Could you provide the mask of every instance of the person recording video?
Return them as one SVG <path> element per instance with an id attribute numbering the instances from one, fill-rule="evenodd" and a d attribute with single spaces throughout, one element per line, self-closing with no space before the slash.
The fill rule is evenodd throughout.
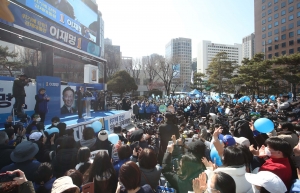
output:
<path id="1" fill-rule="evenodd" d="M 25 89 L 24 87 L 28 85 L 29 82 L 31 82 L 31 79 L 27 79 L 29 78 L 24 74 L 19 76 L 19 79 L 14 80 L 12 91 L 13 92 L 13 96 L 15 99 L 15 105 L 14 103 L 13 107 L 16 111 L 15 112 L 17 115 L 22 113 L 22 105 L 26 104 L 25 103 L 25 98 L 26 96 Z"/>

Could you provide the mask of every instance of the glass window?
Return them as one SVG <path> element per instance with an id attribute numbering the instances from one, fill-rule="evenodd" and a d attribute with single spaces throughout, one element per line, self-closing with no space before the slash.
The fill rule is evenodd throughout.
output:
<path id="1" fill-rule="evenodd" d="M 268 33 L 268 37 L 272 36 L 272 31 L 271 31 L 269 32 Z"/>
<path id="2" fill-rule="evenodd" d="M 281 35 L 281 39 L 284 40 L 286 39 L 286 34 L 282 34 L 284 35 Z"/>
<path id="3" fill-rule="evenodd" d="M 270 46 L 269 48 L 268 46 L 268 51 L 272 51 L 272 46 Z"/>
<path id="4" fill-rule="evenodd" d="M 265 10 L 266 6 L 264 4 L 262 7 L 262 10 Z"/>
<path id="5" fill-rule="evenodd" d="M 275 29 L 274 32 L 274 34 L 278 34 L 279 33 L 279 29 Z"/>
<path id="6" fill-rule="evenodd" d="M 282 24 L 286 22 L 286 19 L 284 18 L 282 18 L 281 22 Z"/>
<path id="7" fill-rule="evenodd" d="M 297 26 L 300 26 L 300 20 L 297 21 Z"/>
<path id="8" fill-rule="evenodd" d="M 280 56 L 279 55 L 277 51 L 274 55 L 276 57 Z"/>
<path id="9" fill-rule="evenodd" d="M 262 0 L 262 3 L 266 2 L 264 1 L 266 0 Z"/>
<path id="10" fill-rule="evenodd" d="M 289 49 L 289 54 L 293 54 L 294 53 L 294 49 Z"/>
<path id="11" fill-rule="evenodd" d="M 268 44 L 271 44 L 272 43 L 272 39 L 269 39 L 268 42 Z"/>
<path id="12" fill-rule="evenodd" d="M 288 0 L 289 4 L 293 3 L 293 0 Z"/>
<path id="13" fill-rule="evenodd" d="M 284 10 L 282 10 L 281 13 L 282 16 L 286 14 L 286 11 Z"/>
<path id="14" fill-rule="evenodd" d="M 272 24 L 269 24 L 268 27 L 268 29 L 271 29 L 272 28 Z"/>
<path id="15" fill-rule="evenodd" d="M 262 43 L 263 47 L 265 45 L 265 41 L 263 41 Z"/>
<path id="16" fill-rule="evenodd" d="M 268 16 L 268 21 L 272 21 L 272 16 L 270 16 L 269 18 Z"/>
<path id="17" fill-rule="evenodd" d="M 278 6 L 275 6 L 274 8 L 274 12 L 278 10 Z"/>
<path id="18" fill-rule="evenodd" d="M 300 8 L 300 3 L 297 3 L 297 8 Z"/>
<path id="19" fill-rule="evenodd" d="M 270 1 L 268 4 L 268 6 L 269 8 L 272 4 Z"/>
<path id="20" fill-rule="evenodd" d="M 278 0 L 274 0 L 274 4 L 278 3 Z"/>
<path id="21" fill-rule="evenodd" d="M 286 47 L 286 43 L 284 43 L 286 42 L 282 43 L 282 48 Z"/>
<path id="22" fill-rule="evenodd" d="M 266 13 L 264 11 L 262 14 L 262 17 L 265 17 Z"/>
<path id="23" fill-rule="evenodd" d="M 282 51 L 282 55 L 286 55 L 286 51 Z"/>
<path id="24" fill-rule="evenodd" d="M 300 17 L 300 10 L 297 14 L 297 17 Z"/>
<path id="25" fill-rule="evenodd" d="M 298 46 L 297 51 L 300 52 L 300 47 L 299 48 Z"/>
<path id="26" fill-rule="evenodd" d="M 272 58 L 272 54 L 268 54 L 268 59 L 271 59 Z"/>
<path id="27" fill-rule="evenodd" d="M 294 8 L 292 5 L 291 8 L 290 6 L 288 10 L 290 11 L 288 12 L 292 12 L 294 9 Z"/>
<path id="28" fill-rule="evenodd" d="M 277 20 L 275 23 L 274 21 L 274 26 L 279 26 L 277 25 L 279 24 Z"/>
<path id="29" fill-rule="evenodd" d="M 272 13 L 272 9 L 269 9 L 268 12 L 268 14 L 271 14 Z"/>
<path id="30" fill-rule="evenodd" d="M 289 43 L 290 47 L 292 45 L 294 45 L 294 40 L 290 40 Z"/>
<path id="31" fill-rule="evenodd" d="M 265 18 L 263 21 L 262 19 L 262 25 L 266 23 L 266 22 Z"/>
<path id="32" fill-rule="evenodd" d="M 297 41 L 298 44 L 300 44 L 300 38 L 298 38 Z"/>
<path id="33" fill-rule="evenodd" d="M 278 44 L 274 46 L 276 50 L 277 49 L 279 48 L 279 44 Z"/>
<path id="34" fill-rule="evenodd" d="M 286 2 L 282 2 L 281 4 L 281 8 L 285 7 L 286 6 Z"/>
<path id="35" fill-rule="evenodd" d="M 264 27 L 263 26 L 262 31 L 265 31 L 266 29 L 266 27 Z"/>
<path id="36" fill-rule="evenodd" d="M 289 29 L 293 29 L 294 27 L 294 23 L 290 23 L 289 25 Z"/>
<path id="37" fill-rule="evenodd" d="M 289 37 L 294 37 L 294 32 L 289 32 Z"/>
<path id="38" fill-rule="evenodd" d="M 266 38 L 266 34 L 262 34 L 262 39 L 265 39 Z"/>
<path id="39" fill-rule="evenodd" d="M 276 42 L 280 39 L 279 38 L 277 35 L 274 39 L 275 43 Z"/>
<path id="40" fill-rule="evenodd" d="M 297 30 L 297 35 L 300 35 L 300 29 Z"/>
<path id="41" fill-rule="evenodd" d="M 293 20 L 294 16 L 292 15 L 289 16 L 289 21 L 292 20 Z"/>

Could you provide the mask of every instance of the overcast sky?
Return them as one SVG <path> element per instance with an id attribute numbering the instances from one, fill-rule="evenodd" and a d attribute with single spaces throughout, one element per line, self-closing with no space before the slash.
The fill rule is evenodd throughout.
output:
<path id="1" fill-rule="evenodd" d="M 97 0 L 98 8 L 102 13 L 105 25 L 104 30 L 104 37 L 112 39 L 113 45 L 121 45 L 122 56 L 135 57 L 139 57 L 148 55 L 155 53 L 165 56 L 165 46 L 172 38 L 183 37 L 192 39 L 192 58 L 197 57 L 198 43 L 202 40 L 210 40 L 216 43 L 232 44 L 237 43 L 242 43 L 242 38 L 254 32 L 254 0 Z"/>

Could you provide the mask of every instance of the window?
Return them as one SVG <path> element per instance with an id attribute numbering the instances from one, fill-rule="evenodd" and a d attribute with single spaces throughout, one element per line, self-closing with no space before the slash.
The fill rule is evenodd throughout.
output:
<path id="1" fill-rule="evenodd" d="M 268 6 L 269 8 L 272 4 L 270 1 L 268 4 Z"/>
<path id="2" fill-rule="evenodd" d="M 263 41 L 262 44 L 263 47 L 265 45 L 265 41 Z"/>
<path id="3" fill-rule="evenodd" d="M 268 59 L 271 59 L 272 58 L 272 54 L 268 54 Z"/>
<path id="4" fill-rule="evenodd" d="M 266 29 L 266 27 L 263 27 L 262 29 L 263 33 Z"/>
<path id="5" fill-rule="evenodd" d="M 282 34 L 284 35 L 281 35 L 281 39 L 284 40 L 286 39 L 286 34 Z"/>
<path id="6" fill-rule="evenodd" d="M 297 14 L 297 17 L 300 17 L 300 10 Z"/>
<path id="7" fill-rule="evenodd" d="M 294 8 L 292 5 L 291 8 L 290 6 L 288 10 L 290 11 L 288 12 L 292 12 L 294 9 Z"/>
<path id="8" fill-rule="evenodd" d="M 281 8 L 285 7 L 286 6 L 286 2 L 282 2 L 281 4 Z"/>
<path id="9" fill-rule="evenodd" d="M 277 51 L 274 55 L 276 57 L 280 56 L 279 55 Z"/>
<path id="10" fill-rule="evenodd" d="M 286 14 L 286 11 L 284 10 L 282 10 L 281 13 L 282 16 Z"/>
<path id="11" fill-rule="evenodd" d="M 268 37 L 272 36 L 272 31 L 271 31 L 269 32 L 268 33 Z"/>
<path id="12" fill-rule="evenodd" d="M 294 23 L 290 23 L 289 25 L 289 29 L 293 29 L 294 27 Z"/>
<path id="13" fill-rule="evenodd" d="M 300 47 L 299 48 L 298 46 L 297 51 L 300 52 Z"/>
<path id="14" fill-rule="evenodd" d="M 300 35 L 300 29 L 297 30 L 297 35 Z"/>
<path id="15" fill-rule="evenodd" d="M 269 17 L 268 18 L 269 23 L 271 20 L 272 22 L 272 16 L 271 16 Z"/>
<path id="16" fill-rule="evenodd" d="M 272 28 L 272 24 L 269 24 L 268 27 L 268 29 L 271 29 Z"/>
<path id="17" fill-rule="evenodd" d="M 262 19 L 262 25 L 266 23 L 266 22 L 265 18 L 263 21 Z"/>
<path id="18" fill-rule="evenodd" d="M 266 0 L 262 0 L 262 3 L 266 2 L 264 1 Z"/>
<path id="19" fill-rule="evenodd" d="M 278 0 L 274 0 L 274 4 L 278 3 Z"/>
<path id="20" fill-rule="evenodd" d="M 279 33 L 279 29 L 275 29 L 274 32 L 274 34 L 278 34 Z"/>
<path id="21" fill-rule="evenodd" d="M 297 22 L 297 26 L 300 26 L 300 20 L 298 21 Z"/>
<path id="22" fill-rule="evenodd" d="M 289 43 L 290 46 L 294 45 L 294 40 L 290 40 Z"/>
<path id="23" fill-rule="evenodd" d="M 289 16 L 289 21 L 292 20 L 293 20 L 294 16 L 292 15 Z"/>
<path id="24" fill-rule="evenodd" d="M 266 13 L 264 11 L 262 14 L 262 17 L 265 17 Z"/>
<path id="25" fill-rule="evenodd" d="M 286 42 L 282 43 L 282 48 L 285 48 L 286 47 L 286 43 L 284 43 Z"/>
<path id="26" fill-rule="evenodd" d="M 272 46 L 270 46 L 269 48 L 268 46 L 268 51 L 272 51 Z"/>
<path id="27" fill-rule="evenodd" d="M 298 44 L 300 44 L 300 38 L 298 38 L 297 41 Z"/>
<path id="28" fill-rule="evenodd" d="M 289 5 L 290 4 L 293 3 L 293 0 L 288 0 Z"/>
<path id="29" fill-rule="evenodd" d="M 277 13 L 275 14 L 274 15 L 274 19 L 278 18 L 279 14 Z"/>
<path id="30" fill-rule="evenodd" d="M 297 3 L 297 9 L 300 8 L 300 3 Z"/>
<path id="31" fill-rule="evenodd" d="M 289 54 L 293 54 L 294 53 L 294 49 L 289 49 Z"/>
<path id="32" fill-rule="evenodd" d="M 282 18 L 281 22 L 282 24 L 286 22 L 286 19 L 284 18 Z"/>
<path id="33" fill-rule="evenodd" d="M 278 10 L 278 6 L 275 6 L 274 8 L 274 12 Z"/>
<path id="34" fill-rule="evenodd" d="M 275 50 L 279 48 L 279 44 L 278 44 L 276 45 L 275 46 Z"/>
<path id="35" fill-rule="evenodd" d="M 265 10 L 266 6 L 264 4 L 262 7 L 262 10 Z"/>
<path id="36" fill-rule="evenodd" d="M 286 51 L 282 51 L 282 55 L 286 55 Z"/>
<path id="37" fill-rule="evenodd" d="M 274 39 L 275 42 L 278 42 L 279 41 L 279 37 L 277 35 Z"/>
<path id="38" fill-rule="evenodd" d="M 278 26 L 278 21 L 276 21 L 275 23 L 274 21 L 274 26 Z"/>
<path id="39" fill-rule="evenodd" d="M 265 39 L 266 38 L 266 34 L 262 34 L 262 39 Z"/>
<path id="40" fill-rule="evenodd" d="M 289 32 L 289 37 L 291 37 L 289 38 L 294 37 L 294 32 Z"/>
<path id="41" fill-rule="evenodd" d="M 268 42 L 268 44 L 271 44 L 272 43 L 272 39 L 269 39 Z"/>
<path id="42" fill-rule="evenodd" d="M 271 14 L 272 13 L 272 9 L 269 9 L 268 12 L 268 14 Z"/>

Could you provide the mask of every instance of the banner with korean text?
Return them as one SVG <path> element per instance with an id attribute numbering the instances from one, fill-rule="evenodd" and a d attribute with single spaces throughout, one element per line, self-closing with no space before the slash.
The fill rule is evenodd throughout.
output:
<path id="1" fill-rule="evenodd" d="M 109 133 L 113 133 L 113 130 L 115 126 L 121 126 L 123 128 L 131 124 L 131 113 L 127 111 L 124 112 L 124 113 L 113 115 L 105 117 L 104 116 L 105 129 L 109 131 L 111 132 Z"/>

